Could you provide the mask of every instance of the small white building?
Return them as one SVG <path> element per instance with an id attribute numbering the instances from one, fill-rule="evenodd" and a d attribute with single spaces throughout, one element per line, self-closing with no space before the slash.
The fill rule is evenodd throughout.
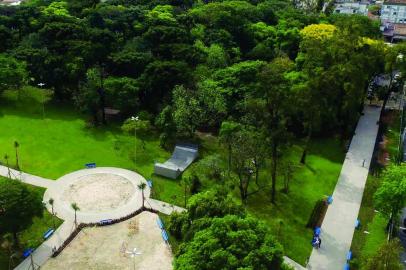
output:
<path id="1" fill-rule="evenodd" d="M 406 23 L 406 0 L 386 0 L 388 1 L 384 1 L 383 5 L 382 5 L 381 18 L 382 23 Z"/>
<path id="2" fill-rule="evenodd" d="M 337 2 L 335 6 L 334 13 L 345 14 L 358 14 L 367 16 L 368 14 L 368 9 L 369 3 L 367 2 Z"/>

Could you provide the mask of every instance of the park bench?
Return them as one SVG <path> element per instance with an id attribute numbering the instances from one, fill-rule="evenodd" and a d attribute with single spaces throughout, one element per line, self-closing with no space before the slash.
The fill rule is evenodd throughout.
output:
<path id="1" fill-rule="evenodd" d="M 321 232 L 321 228 L 319 227 L 315 227 L 314 232 L 314 236 L 320 236 Z"/>
<path id="2" fill-rule="evenodd" d="M 27 258 L 28 257 L 33 253 L 34 249 L 32 248 L 28 248 L 24 250 L 23 253 L 23 258 Z"/>
<path id="3" fill-rule="evenodd" d="M 332 204 L 333 200 L 333 198 L 331 194 L 329 197 L 328 195 L 327 202 L 328 205 Z"/>
<path id="4" fill-rule="evenodd" d="M 168 243 L 169 238 L 167 232 L 164 230 L 162 230 L 162 236 L 164 241 Z"/>
<path id="5" fill-rule="evenodd" d="M 352 259 L 352 252 L 350 251 L 349 250 L 346 257 L 348 262 L 349 261 Z"/>
<path id="6" fill-rule="evenodd" d="M 158 225 L 161 230 L 164 230 L 164 226 L 162 221 L 158 216 L 157 223 Z"/>
<path id="7" fill-rule="evenodd" d="M 85 166 L 87 168 L 96 168 L 96 163 L 86 163 Z"/>
<path id="8" fill-rule="evenodd" d="M 360 220 L 358 218 L 355 223 L 355 228 L 358 229 L 360 228 L 361 224 Z"/>
<path id="9" fill-rule="evenodd" d="M 46 241 L 54 232 L 54 229 L 50 229 L 52 228 L 48 229 L 44 234 L 43 237 Z"/>
<path id="10" fill-rule="evenodd" d="M 114 221 L 111 219 L 105 219 L 107 220 L 103 220 L 99 221 L 99 225 L 103 225 L 101 226 L 105 225 L 108 225 L 112 223 Z"/>

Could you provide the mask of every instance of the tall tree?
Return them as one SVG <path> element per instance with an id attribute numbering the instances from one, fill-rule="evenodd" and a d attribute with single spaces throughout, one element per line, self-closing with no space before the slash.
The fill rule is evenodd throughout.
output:
<path id="1" fill-rule="evenodd" d="M 272 203 L 276 203 L 276 188 L 278 159 L 280 158 L 280 148 L 286 141 L 288 137 L 287 126 L 288 116 L 291 109 L 291 99 L 292 95 L 289 81 L 286 76 L 293 68 L 293 63 L 287 58 L 277 58 L 265 66 L 259 75 L 259 92 L 261 97 L 265 100 L 264 113 L 264 119 L 269 140 L 269 147 L 271 155 L 271 178 L 272 183 L 271 198 Z"/>
<path id="2" fill-rule="evenodd" d="M 220 141 L 226 146 L 228 154 L 228 177 L 230 178 L 232 159 L 232 153 L 233 139 L 235 138 L 235 134 L 240 128 L 241 130 L 241 125 L 238 123 L 231 121 L 225 121 L 221 123 L 220 133 L 219 131 Z"/>

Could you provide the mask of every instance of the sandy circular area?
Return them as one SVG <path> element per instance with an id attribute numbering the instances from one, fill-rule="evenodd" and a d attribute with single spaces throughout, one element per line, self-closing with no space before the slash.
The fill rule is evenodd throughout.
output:
<path id="1" fill-rule="evenodd" d="M 81 176 L 66 189 L 61 196 L 61 200 L 68 203 L 75 203 L 79 206 L 80 211 L 89 212 L 99 212 L 112 210 L 126 204 L 131 198 L 134 195 L 135 189 L 134 185 L 127 179 L 119 175 L 107 173 L 98 173 Z"/>

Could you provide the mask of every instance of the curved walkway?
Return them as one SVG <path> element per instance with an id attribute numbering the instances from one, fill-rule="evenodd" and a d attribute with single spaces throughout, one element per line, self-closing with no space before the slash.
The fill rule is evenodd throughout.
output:
<path id="1" fill-rule="evenodd" d="M 62 177 L 55 181 L 15 170 L 0 165 L 0 175 L 11 179 L 18 180 L 31 185 L 42 187 L 47 189 L 44 195 L 43 201 L 46 205 L 49 212 L 51 212 L 51 207 L 48 202 L 50 198 L 54 198 L 54 211 L 56 215 L 64 220 L 63 224 L 59 227 L 49 239 L 41 244 L 33 253 L 33 260 L 37 268 L 42 265 L 51 257 L 53 248 L 59 248 L 63 243 L 75 229 L 74 220 L 75 212 L 70 208 L 70 203 L 62 199 L 63 194 L 69 187 L 77 182 L 81 177 L 98 174 L 112 174 L 126 179 L 134 186 L 134 193 L 125 204 L 109 210 L 77 212 L 77 219 L 78 223 L 94 223 L 106 219 L 116 219 L 130 214 L 136 211 L 142 207 L 142 197 L 141 192 L 136 185 L 142 182 L 146 182 L 145 178 L 135 172 L 119 168 L 109 167 L 103 167 L 91 169 L 85 169 L 73 172 Z M 170 214 L 174 211 L 185 211 L 185 209 L 177 206 L 149 198 L 150 194 L 150 190 L 147 184 L 144 191 L 145 201 L 145 205 L 165 214 Z M 31 259 L 27 258 L 14 269 L 25 270 L 32 269 L 31 264 Z"/>

